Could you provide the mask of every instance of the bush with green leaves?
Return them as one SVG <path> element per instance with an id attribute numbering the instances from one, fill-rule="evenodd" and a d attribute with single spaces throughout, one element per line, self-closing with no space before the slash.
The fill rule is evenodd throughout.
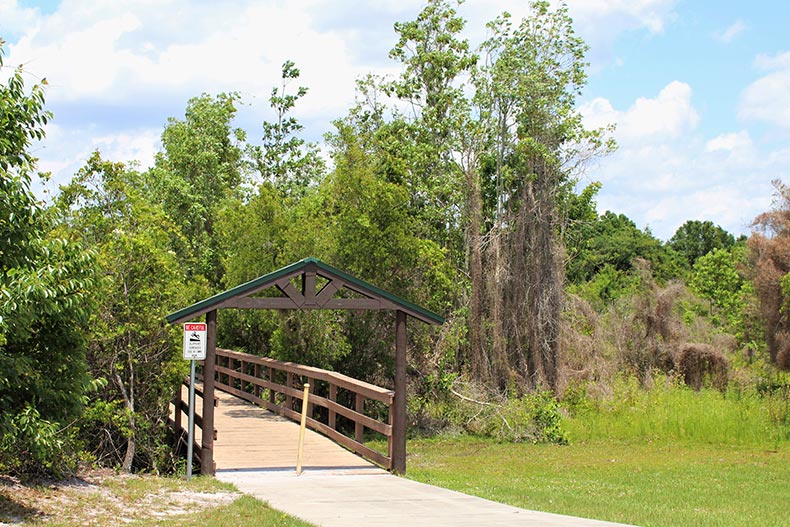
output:
<path id="1" fill-rule="evenodd" d="M 30 188 L 37 160 L 29 151 L 33 141 L 42 139 L 50 115 L 44 108 L 44 81 L 26 92 L 21 67 L 16 69 L 0 87 L 0 410 L 0 468 L 21 476 L 56 475 L 71 465 L 72 453 L 65 450 L 60 431 L 78 416 L 83 404 L 83 393 L 90 383 L 85 356 L 87 320 L 92 310 L 90 292 L 95 284 L 93 253 L 52 234 L 52 218 L 40 205 Z M 3 42 L 0 40 L 0 72 L 3 68 Z"/>
<path id="2" fill-rule="evenodd" d="M 482 385 L 458 379 L 447 391 L 443 397 L 432 399 L 421 399 L 420 415 L 412 414 L 414 418 L 420 418 L 418 423 L 427 433 L 463 433 L 475 436 L 487 437 L 506 442 L 522 442 L 556 444 L 568 444 L 568 438 L 562 427 L 563 414 L 558 400 L 552 391 L 536 391 L 518 395 L 494 394 L 487 392 Z M 413 402 L 412 410 L 416 409 Z"/>

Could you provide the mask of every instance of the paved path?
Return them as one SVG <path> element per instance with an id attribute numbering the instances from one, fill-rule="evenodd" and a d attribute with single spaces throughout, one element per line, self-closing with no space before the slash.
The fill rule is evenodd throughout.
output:
<path id="1" fill-rule="evenodd" d="M 307 470 L 297 477 L 293 469 L 274 470 L 217 470 L 217 479 L 232 483 L 241 491 L 269 503 L 272 507 L 322 527 L 473 527 L 489 526 L 504 527 L 613 527 L 621 524 L 572 517 L 526 510 L 397 477 L 389 474 L 362 474 L 339 470 L 323 469 Z"/>

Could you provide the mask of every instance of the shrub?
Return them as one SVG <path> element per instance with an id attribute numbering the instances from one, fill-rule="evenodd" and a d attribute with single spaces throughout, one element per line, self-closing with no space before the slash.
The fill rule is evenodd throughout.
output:
<path id="1" fill-rule="evenodd" d="M 30 405 L 10 419 L 10 424 L 0 440 L 0 472 L 28 480 L 42 478 L 60 478 L 75 473 L 78 461 L 78 450 L 69 431 L 60 428 L 59 424 L 42 418 L 39 412 Z"/>
<path id="2" fill-rule="evenodd" d="M 686 385 L 698 391 L 707 383 L 719 390 L 724 391 L 727 386 L 728 380 L 729 362 L 723 354 L 708 344 L 686 344 L 681 347 L 678 355 L 677 368 L 679 372 L 683 377 Z"/>
<path id="3" fill-rule="evenodd" d="M 491 394 L 475 383 L 458 381 L 450 389 L 450 396 L 428 402 L 423 399 L 420 409 L 418 425 L 430 433 L 442 432 L 446 433 L 461 432 L 476 436 L 489 437 L 499 441 L 562 444 L 567 444 L 568 440 L 562 428 L 562 415 L 559 403 L 551 391 L 530 392 L 519 397 Z"/>

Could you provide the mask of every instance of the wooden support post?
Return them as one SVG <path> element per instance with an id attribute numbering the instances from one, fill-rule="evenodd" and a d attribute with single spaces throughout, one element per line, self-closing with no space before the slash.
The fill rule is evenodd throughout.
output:
<path id="1" fill-rule="evenodd" d="M 173 403 L 175 407 L 174 420 L 174 430 L 176 435 L 180 436 L 182 429 L 182 404 L 183 382 L 178 387 L 177 395 Z"/>
<path id="2" fill-rule="evenodd" d="M 336 429 L 336 412 L 330 408 L 328 411 L 328 426 L 333 429 Z M 330 383 L 329 386 L 329 400 L 336 403 L 337 397 L 337 385 Z"/>
<path id="3" fill-rule="evenodd" d="M 203 373 L 203 404 L 201 454 L 201 474 L 214 475 L 213 445 L 214 441 L 214 397 L 215 375 L 217 310 L 206 313 L 207 330 L 206 345 L 206 358 L 204 362 Z"/>
<path id="4" fill-rule="evenodd" d="M 364 414 L 364 407 L 365 397 L 357 392 L 355 395 L 355 410 L 357 413 Z M 355 421 L 355 440 L 360 443 L 362 443 L 364 439 L 364 427 L 361 422 Z"/>
<path id="5" fill-rule="evenodd" d="M 406 312 L 399 310 L 396 313 L 395 381 L 394 414 L 392 436 L 392 471 L 398 474 L 404 474 L 406 470 L 406 407 L 407 379 L 406 375 L 407 345 Z"/>

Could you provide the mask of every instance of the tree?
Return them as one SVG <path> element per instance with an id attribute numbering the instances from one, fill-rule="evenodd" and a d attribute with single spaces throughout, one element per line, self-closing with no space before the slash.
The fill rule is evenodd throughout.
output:
<path id="1" fill-rule="evenodd" d="M 747 259 L 746 244 L 740 243 L 729 249 L 716 248 L 696 260 L 690 276 L 689 285 L 694 292 L 709 303 L 713 323 L 734 335 L 740 343 L 752 347 L 755 339 L 754 321 L 749 308 L 753 303 L 754 291 L 752 284 L 744 275 Z"/>
<path id="2" fill-rule="evenodd" d="M 76 453 L 65 448 L 74 432 L 69 427 L 82 410 L 83 396 L 91 381 L 86 371 L 84 328 L 92 308 L 89 293 L 94 283 L 92 254 L 51 233 L 51 218 L 31 193 L 30 184 L 36 168 L 36 159 L 29 151 L 32 140 L 44 138 L 44 126 L 52 116 L 44 108 L 44 81 L 26 92 L 20 66 L 0 88 L 0 405 L 0 471 L 26 476 L 58 474 L 73 467 Z M 3 68 L 3 42 L 0 40 L 0 73 Z"/>
<path id="3" fill-rule="evenodd" d="M 476 78 L 477 93 L 482 115 L 489 117 L 495 163 L 490 186 L 496 189 L 496 220 L 488 236 L 489 251 L 486 273 L 492 280 L 488 283 L 494 354 L 500 356 L 506 352 L 510 371 L 517 371 L 526 388 L 557 387 L 560 348 L 558 340 L 564 281 L 564 247 L 560 232 L 565 222 L 562 205 L 575 183 L 575 170 L 591 155 L 596 155 L 609 146 L 603 140 L 603 131 L 584 129 L 574 101 L 586 83 L 584 55 L 587 46 L 574 34 L 565 4 L 552 11 L 547 2 L 533 2 L 531 15 L 515 26 L 506 14 L 488 25 L 492 36 L 483 46 L 485 66 Z M 497 318 L 505 320 L 497 331 Z M 506 380 L 499 374 L 499 386 Z"/>
<path id="4" fill-rule="evenodd" d="M 635 223 L 624 215 L 608 211 L 593 221 L 580 222 L 568 228 L 568 237 L 574 240 L 568 267 L 568 279 L 571 284 L 579 285 L 594 278 L 597 273 L 608 266 L 620 272 L 629 272 L 632 268 L 632 263 L 637 257 L 650 263 L 653 274 L 659 281 L 664 282 L 672 278 L 680 277 L 685 263 L 672 248 L 664 245 L 647 231 L 640 230 Z"/>
<path id="5" fill-rule="evenodd" d="M 689 267 L 693 267 L 698 259 L 716 249 L 730 249 L 735 243 L 735 237 L 719 226 L 715 225 L 710 221 L 690 220 L 681 225 L 669 241 L 667 245 L 679 254 L 683 255 L 688 263 Z"/>
<path id="6" fill-rule="evenodd" d="M 150 200 L 161 205 L 183 234 L 183 240 L 173 240 L 175 250 L 187 267 L 189 276 L 205 277 L 213 288 L 220 287 L 224 271 L 221 266 L 221 257 L 214 235 L 216 218 L 225 201 L 239 195 L 243 181 L 243 150 L 241 144 L 245 139 L 244 130 L 232 128 L 231 124 L 236 112 L 237 94 L 222 94 L 215 96 L 205 94 L 189 100 L 183 120 L 170 118 L 162 134 L 162 151 L 157 154 L 154 168 L 142 183 Z"/>
<path id="7" fill-rule="evenodd" d="M 516 26 L 506 14 L 489 25 L 490 37 L 480 49 L 480 57 L 470 52 L 468 43 L 458 36 L 464 24 L 450 1 L 430 0 L 415 21 L 395 25 L 400 39 L 390 55 L 404 64 L 402 76 L 388 86 L 389 93 L 408 103 L 412 116 L 393 111 L 397 118 L 381 128 L 398 130 L 390 135 L 389 162 L 410 190 L 412 210 L 428 228 L 426 236 L 444 245 L 468 278 L 469 346 L 463 358 L 474 378 L 503 389 L 515 377 L 521 390 L 544 386 L 556 387 L 559 320 L 563 286 L 562 204 L 573 186 L 573 173 L 579 163 L 605 146 L 601 131 L 586 131 L 573 105 L 585 82 L 584 43 L 574 35 L 565 5 L 553 12 L 545 2 L 532 3 L 532 15 Z M 362 115 L 381 116 L 382 112 L 373 107 Z"/>
<path id="8" fill-rule="evenodd" d="M 182 241 L 180 231 L 158 204 L 150 202 L 146 194 L 147 183 L 145 175 L 129 169 L 123 164 L 104 161 L 96 151 L 67 186 L 61 188 L 56 205 L 62 217 L 61 231 L 83 247 L 91 247 L 96 253 L 103 277 L 92 292 L 98 307 L 90 322 L 90 340 L 88 348 L 88 362 L 93 376 L 106 378 L 109 382 L 92 403 L 84 430 L 88 445 L 102 462 L 120 464 L 127 472 L 134 468 L 157 470 L 167 463 L 170 450 L 166 434 L 169 401 L 185 373 L 174 328 L 166 325 L 164 316 L 195 299 L 187 297 L 186 271 L 171 247 L 174 239 Z M 200 290 L 191 294 L 203 296 Z"/>
<path id="9" fill-rule="evenodd" d="M 254 145 L 247 148 L 252 164 L 261 181 L 270 183 L 285 197 L 299 198 L 303 195 L 308 185 L 316 181 L 323 172 L 324 164 L 315 145 L 309 144 L 299 135 L 304 127 L 294 116 L 290 115 L 298 101 L 308 93 L 308 88 L 299 86 L 295 94 L 286 91 L 290 82 L 299 78 L 300 71 L 291 60 L 282 63 L 281 86 L 272 88 L 269 102 L 276 115 L 276 122 L 263 122 L 263 133 L 261 146 Z"/>

